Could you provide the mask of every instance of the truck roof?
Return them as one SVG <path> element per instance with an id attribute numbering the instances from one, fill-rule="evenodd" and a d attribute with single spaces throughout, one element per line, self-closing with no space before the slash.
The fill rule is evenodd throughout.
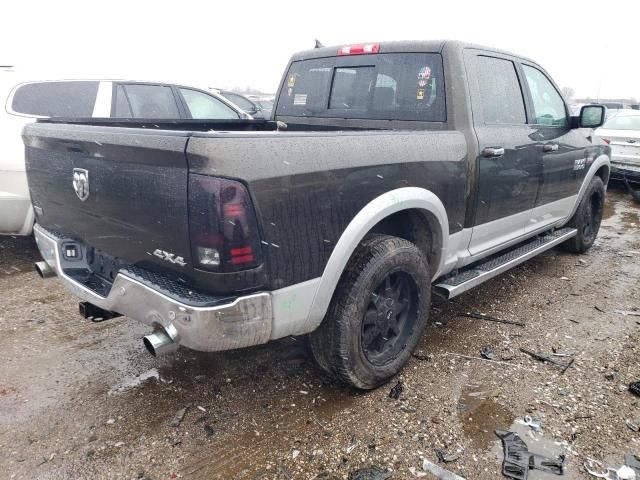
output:
<path id="1" fill-rule="evenodd" d="M 455 40 L 405 40 L 403 41 L 365 42 L 360 44 L 375 44 L 379 45 L 378 53 L 419 52 L 428 52 L 441 53 L 445 46 L 461 51 L 466 48 L 471 48 L 504 54 L 537 63 L 526 57 L 503 50 L 491 47 Z M 306 50 L 295 53 L 290 60 L 295 61 L 307 59 L 337 56 L 338 49 L 345 45 L 337 45 Z"/>

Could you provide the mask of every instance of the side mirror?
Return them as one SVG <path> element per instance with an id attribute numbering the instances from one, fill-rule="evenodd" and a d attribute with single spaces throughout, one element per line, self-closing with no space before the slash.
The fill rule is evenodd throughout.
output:
<path id="1" fill-rule="evenodd" d="M 605 119 L 606 111 L 606 107 L 602 105 L 586 105 L 581 108 L 579 119 L 579 128 L 597 128 L 603 125 Z"/>

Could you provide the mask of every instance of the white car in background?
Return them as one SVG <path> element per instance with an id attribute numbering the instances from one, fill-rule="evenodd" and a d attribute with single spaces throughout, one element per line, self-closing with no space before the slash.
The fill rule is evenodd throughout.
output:
<path id="1" fill-rule="evenodd" d="M 629 109 L 620 110 L 614 115 L 607 119 L 603 126 L 595 130 L 593 137 L 594 141 L 601 140 L 611 146 L 611 162 L 612 166 L 611 175 L 611 179 L 618 179 L 623 180 L 626 178 L 629 182 L 640 183 L 640 111 Z"/>
<path id="2" fill-rule="evenodd" d="M 5 108 L 0 108 L 0 235 L 31 235 L 34 219 L 25 172 L 24 150 L 21 134 L 23 126 L 39 118 L 58 117 L 175 120 L 179 119 L 222 120 L 252 119 L 252 117 L 230 101 L 217 93 L 186 86 L 166 83 L 119 80 L 63 80 L 18 82 L 16 73 L 11 68 L 0 72 L 0 104 Z"/>

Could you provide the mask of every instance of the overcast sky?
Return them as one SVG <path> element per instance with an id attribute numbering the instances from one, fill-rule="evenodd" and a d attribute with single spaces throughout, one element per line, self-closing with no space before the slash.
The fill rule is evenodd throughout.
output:
<path id="1" fill-rule="evenodd" d="M 465 2 L 453 0 L 437 1 L 270 1 L 141 1 L 135 0 L 26 1 L 3 0 L 3 20 L 0 35 L 0 65 L 13 64 L 20 70 L 43 78 L 95 76 L 188 82 L 203 86 L 242 87 L 249 85 L 267 92 L 275 92 L 288 58 L 295 51 L 311 48 L 318 37 L 326 46 L 372 41 L 422 39 L 458 39 L 497 47 L 531 57 L 548 70 L 560 86 L 574 88 L 577 96 L 606 97 L 640 97 L 640 61 L 638 56 L 640 8 L 639 0 L 579 1 L 553 0 L 499 2 L 487 0 Z"/>

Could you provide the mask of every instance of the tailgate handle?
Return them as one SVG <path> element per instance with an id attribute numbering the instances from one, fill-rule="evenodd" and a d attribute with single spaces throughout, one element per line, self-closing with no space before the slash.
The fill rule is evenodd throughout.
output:
<path id="1" fill-rule="evenodd" d="M 486 147 L 482 152 L 483 157 L 499 157 L 505 154 L 505 149 L 501 147 Z"/>
<path id="2" fill-rule="evenodd" d="M 549 144 L 545 144 L 543 147 L 543 151 L 546 152 L 553 152 L 557 151 L 559 147 L 558 144 L 550 143 Z"/>

